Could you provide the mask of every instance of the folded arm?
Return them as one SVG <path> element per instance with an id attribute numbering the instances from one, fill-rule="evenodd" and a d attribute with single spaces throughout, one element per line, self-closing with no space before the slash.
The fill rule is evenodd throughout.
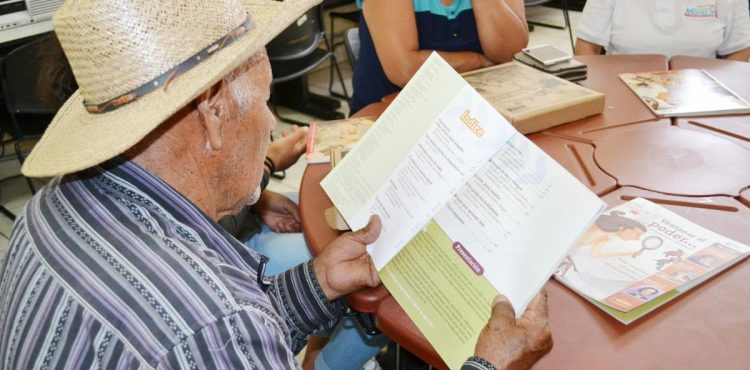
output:
<path id="1" fill-rule="evenodd" d="M 511 60 L 513 56 L 528 44 L 529 36 L 525 13 L 524 1 L 519 0 L 472 0 L 473 8 L 481 45 L 485 56 L 494 63 L 503 63 Z"/>
<path id="2" fill-rule="evenodd" d="M 378 58 L 388 79 L 397 86 L 404 87 L 422 64 L 434 50 L 419 50 L 417 27 L 414 14 L 414 7 L 412 2 L 408 0 L 365 0 L 362 4 L 362 10 L 373 40 Z M 453 52 L 438 51 L 443 58 L 455 69 L 459 72 L 468 71 L 489 66 L 494 63 L 480 53 L 467 51 Z"/>

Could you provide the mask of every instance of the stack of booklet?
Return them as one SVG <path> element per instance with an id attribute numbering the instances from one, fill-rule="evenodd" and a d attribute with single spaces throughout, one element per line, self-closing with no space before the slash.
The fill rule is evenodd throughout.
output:
<path id="1" fill-rule="evenodd" d="M 574 82 L 584 80 L 587 78 L 587 67 L 585 64 L 573 59 L 547 66 L 535 60 L 522 52 L 519 52 L 514 55 L 514 60 L 535 68 L 539 70 L 569 81 Z"/>

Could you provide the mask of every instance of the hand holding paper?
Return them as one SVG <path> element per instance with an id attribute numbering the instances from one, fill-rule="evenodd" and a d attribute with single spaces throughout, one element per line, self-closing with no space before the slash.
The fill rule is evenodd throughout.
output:
<path id="1" fill-rule="evenodd" d="M 521 318 L 516 319 L 513 307 L 506 297 L 499 295 L 494 302 L 490 320 L 480 333 L 476 348 L 475 355 L 492 363 L 496 368 L 505 370 L 528 369 L 539 359 L 551 350 L 553 343 L 548 323 L 546 291 L 543 290 L 535 296 Z"/>
<path id="2" fill-rule="evenodd" d="M 373 243 L 379 236 L 381 228 L 381 221 L 377 215 L 373 215 L 366 226 L 359 231 L 346 233 L 338 237 L 324 249 L 322 253 L 313 259 L 313 268 L 320 285 L 329 300 L 334 300 L 342 296 L 366 287 L 374 287 L 380 284 L 380 280 L 370 257 L 366 251 L 366 245 Z"/>

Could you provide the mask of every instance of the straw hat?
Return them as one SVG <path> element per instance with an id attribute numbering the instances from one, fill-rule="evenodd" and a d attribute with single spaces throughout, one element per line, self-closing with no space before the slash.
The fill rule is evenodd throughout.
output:
<path id="1" fill-rule="evenodd" d="M 96 165 L 124 152 L 137 143 L 156 127 L 263 47 L 289 25 L 321 0 L 218 0 L 208 1 L 186 0 L 68 0 L 54 16 L 54 28 L 80 87 L 62 107 L 23 165 L 22 174 L 31 177 L 49 177 L 74 172 Z"/>

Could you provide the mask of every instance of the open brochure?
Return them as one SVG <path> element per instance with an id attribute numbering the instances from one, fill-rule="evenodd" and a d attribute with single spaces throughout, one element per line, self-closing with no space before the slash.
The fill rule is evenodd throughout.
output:
<path id="1" fill-rule="evenodd" d="M 600 216 L 575 245 L 554 275 L 558 280 L 583 296 L 623 323 L 628 324 L 690 289 L 744 258 L 750 253 L 750 247 L 741 244 L 707 230 L 647 200 L 637 198 L 614 208 Z"/>
<path id="2" fill-rule="evenodd" d="M 386 287 L 449 366 L 455 370 L 473 353 L 478 335 L 489 318 L 493 299 L 500 292 L 509 298 L 517 315 L 521 314 L 561 261 L 570 247 L 604 207 L 604 203 L 564 169 L 516 130 L 437 54 L 433 53 L 402 91 L 360 141 L 320 184 L 353 230 L 365 227 L 371 214 L 378 214 L 383 222 L 380 238 L 367 248 Z"/>
<path id="3" fill-rule="evenodd" d="M 627 73 L 619 75 L 620 79 L 659 117 L 669 117 L 692 116 L 750 113 L 750 105 L 703 69 L 682 69 L 677 70 L 634 73 Z"/>

